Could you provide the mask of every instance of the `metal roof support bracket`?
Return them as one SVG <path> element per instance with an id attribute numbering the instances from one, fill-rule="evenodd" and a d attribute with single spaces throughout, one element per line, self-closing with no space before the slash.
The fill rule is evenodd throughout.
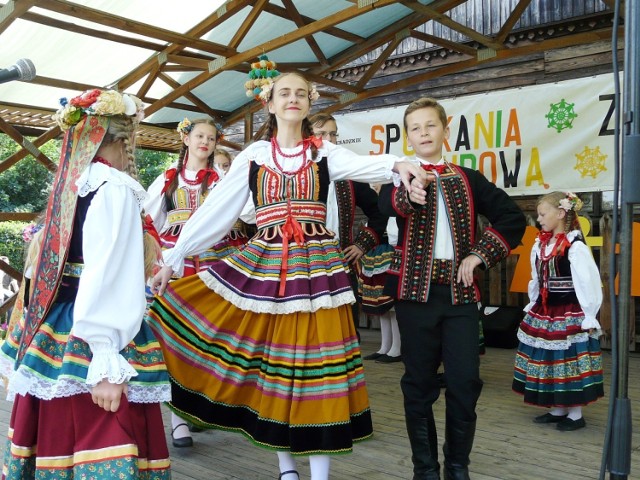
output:
<path id="1" fill-rule="evenodd" d="M 157 60 L 159 65 L 163 65 L 166 63 L 167 63 L 168 56 L 166 52 L 159 52 L 157 56 Z"/>
<path id="2" fill-rule="evenodd" d="M 357 98 L 357 94 L 353 92 L 347 92 L 342 94 L 339 97 L 339 101 L 342 105 L 343 104 L 350 102 Z"/>
<path id="3" fill-rule="evenodd" d="M 372 5 L 378 1 L 379 0 L 358 0 L 357 4 L 358 6 L 358 8 L 362 8 Z"/>
<path id="4" fill-rule="evenodd" d="M 219 70 L 227 63 L 227 59 L 224 57 L 220 57 L 210 62 L 209 61 L 208 67 L 209 73 L 211 73 L 217 70 Z"/>
<path id="5" fill-rule="evenodd" d="M 477 60 L 480 61 L 484 61 L 493 58 L 497 56 L 497 52 L 495 49 L 491 48 L 483 48 L 477 50 Z"/>
<path id="6" fill-rule="evenodd" d="M 35 158 L 37 158 L 41 153 L 39 149 L 31 142 L 25 138 L 23 138 L 22 141 L 22 146 Z"/>
<path id="7" fill-rule="evenodd" d="M 2 7 L 0 7 L 0 23 L 4 22 L 14 10 L 15 6 L 13 1 L 10 1 Z"/>

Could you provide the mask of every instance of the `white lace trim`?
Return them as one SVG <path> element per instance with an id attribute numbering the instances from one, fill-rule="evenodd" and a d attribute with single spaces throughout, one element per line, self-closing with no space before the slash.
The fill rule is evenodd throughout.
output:
<path id="1" fill-rule="evenodd" d="M 389 270 L 390 266 L 391 265 L 385 265 L 387 266 L 372 268 L 374 269 L 362 269 L 362 275 L 366 277 L 372 277 L 381 274 L 385 273 Z"/>
<path id="2" fill-rule="evenodd" d="M 76 182 L 78 189 L 78 196 L 83 197 L 96 190 L 105 182 L 110 182 L 119 185 L 123 185 L 129 187 L 132 191 L 141 211 L 143 210 L 143 206 L 149 197 L 147 193 L 140 183 L 127 174 L 102 163 L 91 163 L 85 170 Z"/>
<path id="3" fill-rule="evenodd" d="M 14 373 L 15 359 L 12 358 L 6 355 L 4 352 L 0 351 L 0 376 L 8 380 Z"/>
<path id="4" fill-rule="evenodd" d="M 526 334 L 521 330 L 519 328 L 517 335 L 518 339 L 524 344 L 532 347 L 533 348 L 541 348 L 547 350 L 566 350 L 573 344 L 587 342 L 589 337 L 598 338 L 595 334 L 591 335 L 587 332 L 582 332 L 573 336 L 568 337 L 564 340 L 550 341 L 545 339 L 532 337 Z"/>
<path id="5" fill-rule="evenodd" d="M 90 385 L 71 378 L 59 378 L 56 382 L 39 377 L 34 371 L 21 367 L 9 377 L 7 392 L 7 400 L 13 401 L 16 395 L 24 395 L 28 394 L 43 400 L 50 400 L 54 398 L 64 398 L 79 394 L 91 393 Z M 127 400 L 133 403 L 155 403 L 171 401 L 171 386 L 169 382 L 156 385 L 128 385 L 127 392 Z"/>
<path id="6" fill-rule="evenodd" d="M 133 377 L 138 375 L 135 369 L 129 364 L 125 358 L 113 349 L 106 347 L 102 345 L 90 344 L 92 352 L 92 358 L 88 368 L 86 383 L 90 386 L 95 386 L 104 379 L 111 383 L 118 384 L 127 382 Z"/>
<path id="7" fill-rule="evenodd" d="M 207 271 L 197 273 L 206 286 L 235 306 L 240 309 L 257 313 L 284 314 L 290 314 L 298 312 L 314 312 L 321 309 L 329 309 L 356 302 L 352 291 L 344 292 L 333 296 L 328 294 L 316 299 L 307 299 L 291 300 L 281 303 L 269 301 L 257 301 L 254 299 L 244 297 L 235 293 L 220 282 L 212 275 Z"/>

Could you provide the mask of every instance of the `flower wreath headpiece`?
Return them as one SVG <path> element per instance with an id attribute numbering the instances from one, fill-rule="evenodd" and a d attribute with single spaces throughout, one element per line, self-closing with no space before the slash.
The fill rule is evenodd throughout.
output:
<path id="1" fill-rule="evenodd" d="M 26 243 L 30 243 L 36 233 L 41 230 L 44 225 L 41 223 L 30 223 L 23 229 L 22 234 L 23 241 Z"/>
<path id="2" fill-rule="evenodd" d="M 182 141 L 185 137 L 189 135 L 194 125 L 189 119 L 185 117 L 182 121 L 178 123 L 176 130 L 179 134 Z M 224 138 L 224 134 L 222 130 L 222 125 L 214 121 L 214 125 L 216 129 L 216 140 L 219 141 Z"/>
<path id="3" fill-rule="evenodd" d="M 60 99 L 61 108 L 53 115 L 53 118 L 64 132 L 78 123 L 84 116 L 89 115 L 109 116 L 124 115 L 134 117 L 134 123 L 140 123 L 144 118 L 144 111 L 142 101 L 133 95 L 120 93 L 114 90 L 107 90 L 93 89 L 85 92 L 69 100 L 65 97 Z"/>
<path id="4" fill-rule="evenodd" d="M 568 212 L 572 210 L 575 212 L 580 211 L 583 205 L 583 203 L 574 193 L 570 192 L 566 192 L 565 197 L 559 201 L 559 208 L 561 208 Z"/>

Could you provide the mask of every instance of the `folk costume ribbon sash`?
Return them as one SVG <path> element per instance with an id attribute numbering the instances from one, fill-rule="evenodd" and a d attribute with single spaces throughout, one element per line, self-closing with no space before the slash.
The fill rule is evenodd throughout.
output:
<path id="1" fill-rule="evenodd" d="M 202 183 L 206 175 L 210 174 L 207 182 L 209 187 L 220 179 L 218 174 L 216 170 L 212 168 L 206 168 L 198 171 L 194 180 L 190 181 L 186 180 L 184 176 L 183 172 L 181 172 L 186 183 L 193 185 L 198 185 Z M 177 168 L 171 168 L 165 171 L 165 180 L 163 188 L 161 194 L 165 193 L 173 181 L 177 174 Z"/>
<path id="2" fill-rule="evenodd" d="M 280 297 L 284 296 L 286 285 L 286 277 L 288 269 L 288 259 L 289 243 L 292 238 L 295 241 L 297 245 L 302 245 L 305 241 L 303 229 L 301 225 L 291 212 L 290 203 L 288 201 L 288 211 L 285 223 L 281 226 L 282 236 L 282 244 L 283 246 L 279 288 L 278 294 Z"/>
<path id="3" fill-rule="evenodd" d="M 32 281 L 33 289 L 25 319 L 25 328 L 18 351 L 16 362 L 19 364 L 50 309 L 56 296 L 69 250 L 77 202 L 77 191 L 76 182 L 93 159 L 109 127 L 110 118 L 105 116 L 86 116 L 66 132 L 63 141 L 58 169 L 48 202 L 42 236 L 42 244 L 39 257 Z"/>
<path id="4" fill-rule="evenodd" d="M 563 256 L 567 248 L 571 247 L 571 243 L 564 232 L 559 233 L 555 235 L 556 242 L 549 253 L 546 253 L 549 243 L 554 236 L 553 232 L 545 231 L 541 231 L 538 236 L 540 240 L 540 255 L 542 278 L 540 292 L 542 301 L 543 311 L 545 314 L 547 310 L 547 304 L 549 289 L 549 269 L 547 263 L 554 260 L 557 255 Z"/>

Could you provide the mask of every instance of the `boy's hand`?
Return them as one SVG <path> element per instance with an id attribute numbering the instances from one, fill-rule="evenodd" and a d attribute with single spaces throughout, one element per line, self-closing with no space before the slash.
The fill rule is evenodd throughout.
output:
<path id="1" fill-rule="evenodd" d="M 475 268 L 481 264 L 482 260 L 476 255 L 471 254 L 464 258 L 459 267 L 457 275 L 457 281 L 458 283 L 462 282 L 465 287 L 473 285 L 474 276 L 474 272 Z"/>
<path id="2" fill-rule="evenodd" d="M 351 245 L 342 250 L 346 261 L 351 264 L 355 262 L 361 258 L 365 253 L 356 245 Z"/>
<path id="3" fill-rule="evenodd" d="M 127 393 L 127 383 L 119 384 L 115 384 L 111 383 L 106 380 L 103 380 L 91 389 L 92 399 L 94 403 L 108 412 L 116 412 L 119 408 L 122 395 Z"/>

